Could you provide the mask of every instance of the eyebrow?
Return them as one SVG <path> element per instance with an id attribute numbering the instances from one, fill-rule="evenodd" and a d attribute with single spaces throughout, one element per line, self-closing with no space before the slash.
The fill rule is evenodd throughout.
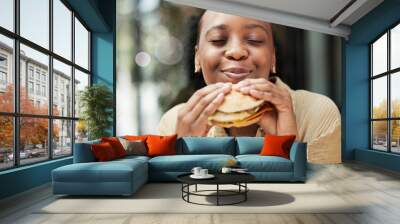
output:
<path id="1" fill-rule="evenodd" d="M 258 24 L 249 24 L 245 26 L 245 29 L 250 29 L 259 28 L 263 30 L 268 34 L 270 33 L 270 30 L 269 30 L 263 26 Z"/>
<path id="2" fill-rule="evenodd" d="M 209 29 L 206 33 L 206 37 L 212 30 L 218 29 L 216 30 L 227 30 L 228 28 L 226 25 L 222 24 L 220 25 L 214 26 Z"/>
<path id="3" fill-rule="evenodd" d="M 259 28 L 263 30 L 267 34 L 271 33 L 270 32 L 268 29 L 261 25 L 257 24 L 249 24 L 244 26 L 245 29 L 252 29 Z M 218 30 L 226 30 L 229 28 L 224 24 L 220 24 L 222 25 L 217 25 L 212 27 L 206 32 L 206 36 L 213 30 L 217 29 Z"/>

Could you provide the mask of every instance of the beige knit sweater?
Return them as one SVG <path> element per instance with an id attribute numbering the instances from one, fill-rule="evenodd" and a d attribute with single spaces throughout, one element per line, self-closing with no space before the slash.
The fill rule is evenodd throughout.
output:
<path id="1" fill-rule="evenodd" d="M 276 84 L 288 89 L 292 97 L 293 105 L 298 131 L 297 140 L 307 143 L 307 156 L 308 162 L 315 163 L 341 163 L 341 122 L 340 113 L 337 107 L 333 101 L 327 97 L 323 95 L 303 90 L 293 90 L 284 83 L 278 77 Z M 176 128 L 177 116 L 179 109 L 185 104 L 179 104 L 172 108 L 163 115 L 159 123 L 158 132 L 161 135 L 170 135 L 176 133 Z M 224 129 L 214 125 L 209 131 L 207 136 L 212 137 L 228 136 Z M 263 130 L 259 127 L 256 136 L 264 136 Z"/>

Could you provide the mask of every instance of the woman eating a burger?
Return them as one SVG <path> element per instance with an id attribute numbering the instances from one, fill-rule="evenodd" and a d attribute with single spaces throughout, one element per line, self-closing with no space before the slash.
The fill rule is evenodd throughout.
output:
<path id="1" fill-rule="evenodd" d="M 278 78 L 274 76 L 276 72 L 276 59 L 271 23 L 207 10 L 200 19 L 198 26 L 198 34 L 195 49 L 195 73 L 201 73 L 207 86 L 196 91 L 187 102 L 173 107 L 162 116 L 158 129 L 159 134 L 164 135 L 176 134 L 180 137 L 189 136 L 207 136 L 211 137 L 228 136 L 263 136 L 267 134 L 274 135 L 296 135 L 296 140 L 308 143 L 308 151 L 324 149 L 333 152 L 336 156 L 328 158 L 322 158 L 319 162 L 340 162 L 340 114 L 336 106 L 328 97 L 315 93 L 303 90 L 292 90 Z M 257 101 L 268 102 L 272 109 L 263 111 L 257 119 L 247 125 L 216 125 L 208 119 L 216 114 L 217 109 L 223 106 L 224 98 L 232 92 L 237 92 L 250 97 Z"/>

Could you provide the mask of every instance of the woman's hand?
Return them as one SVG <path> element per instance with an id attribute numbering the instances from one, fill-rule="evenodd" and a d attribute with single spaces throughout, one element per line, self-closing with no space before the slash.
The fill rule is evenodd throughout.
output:
<path id="1" fill-rule="evenodd" d="M 206 136 L 208 132 L 211 127 L 208 123 L 208 117 L 213 114 L 216 110 L 222 103 L 225 95 L 231 91 L 231 83 L 215 83 L 217 84 L 212 84 L 205 87 L 196 91 L 188 101 L 182 108 L 178 113 L 177 123 L 176 130 L 178 137 L 189 136 Z"/>
<path id="2" fill-rule="evenodd" d="M 275 110 L 266 112 L 263 114 L 258 124 L 260 125 L 266 134 L 285 135 L 292 134 L 297 135 L 297 128 L 295 116 L 292 104 L 292 99 L 290 94 L 288 90 L 284 88 L 276 86 L 276 85 L 264 78 L 257 79 L 246 79 L 240 82 L 233 86 L 233 88 L 242 92 L 243 93 L 248 94 L 258 99 L 263 99 L 261 100 L 267 101 L 274 105 Z"/>

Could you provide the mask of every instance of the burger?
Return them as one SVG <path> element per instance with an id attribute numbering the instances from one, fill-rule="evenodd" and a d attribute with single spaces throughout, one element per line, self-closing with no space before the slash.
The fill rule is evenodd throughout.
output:
<path id="1" fill-rule="evenodd" d="M 273 110 L 273 106 L 269 103 L 263 100 L 257 99 L 249 95 L 242 94 L 240 91 L 233 90 L 228 94 L 226 95 L 223 103 L 219 107 L 214 114 L 211 115 L 208 119 L 210 124 L 226 128 L 233 127 L 242 127 L 251 125 L 258 122 L 264 112 Z"/>

